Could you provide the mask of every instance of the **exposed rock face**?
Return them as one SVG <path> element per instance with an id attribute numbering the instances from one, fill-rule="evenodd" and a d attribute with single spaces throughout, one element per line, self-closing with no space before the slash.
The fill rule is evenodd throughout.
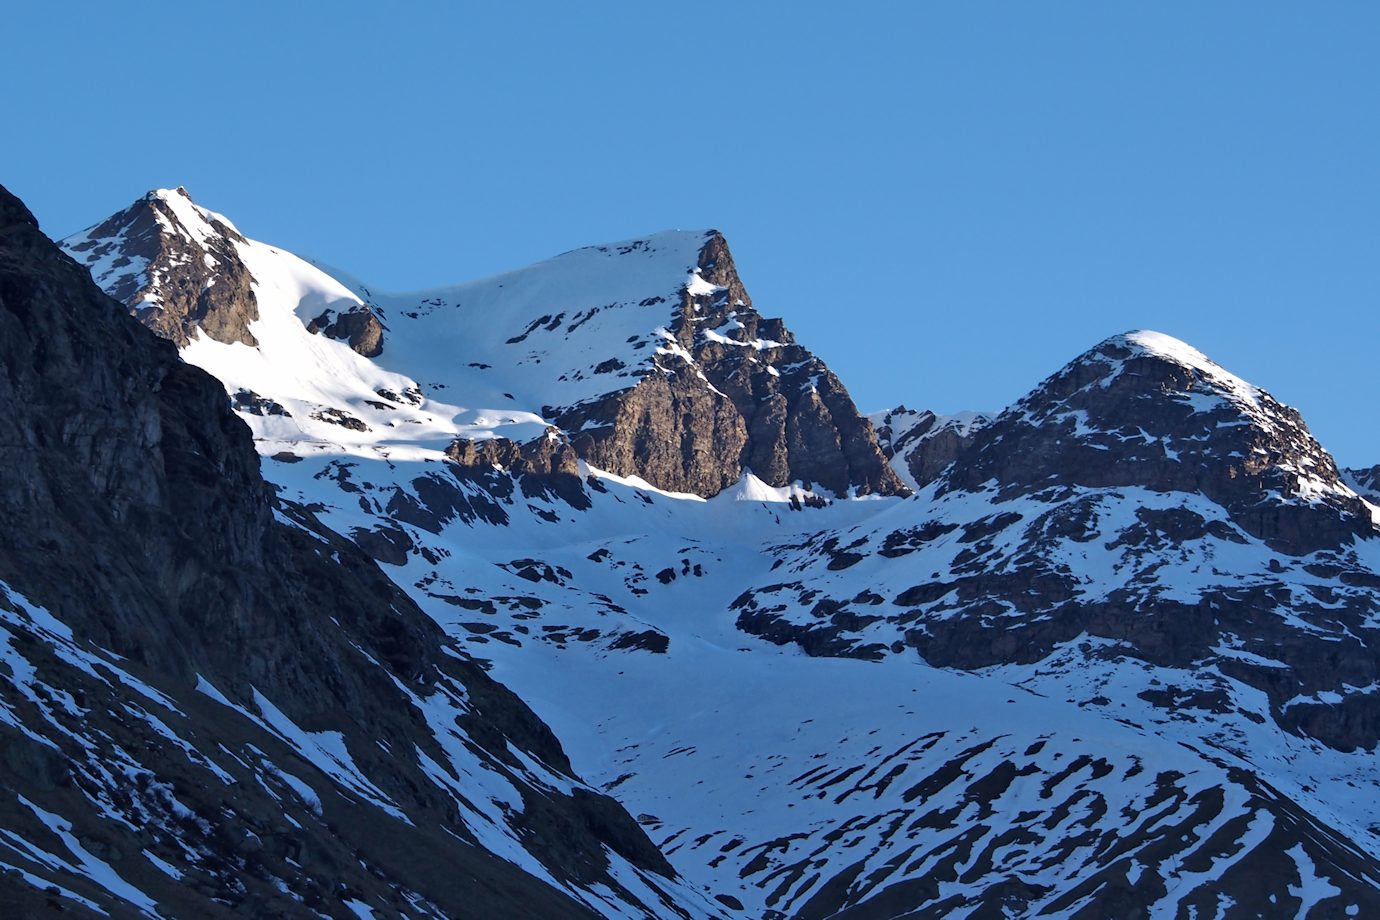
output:
<path id="1" fill-rule="evenodd" d="M 1380 464 L 1369 468 L 1359 469 L 1345 469 L 1341 471 L 1343 479 L 1359 494 L 1371 501 L 1380 503 Z"/>
<path id="2" fill-rule="evenodd" d="M 903 494 L 908 490 L 887 464 L 870 423 L 860 415 L 839 379 L 816 357 L 797 343 L 779 319 L 763 319 L 753 308 L 722 235 L 712 230 L 698 256 L 698 281 L 685 287 L 670 332 L 678 348 L 673 354 L 654 357 L 655 371 L 631 388 L 569 409 L 546 407 L 558 423 L 569 432 L 579 454 L 595 466 L 625 475 L 638 475 L 661 488 L 710 496 L 738 481 L 746 469 L 773 487 L 800 481 L 808 488 L 818 486 L 838 494 Z"/>
<path id="3" fill-rule="evenodd" d="M 578 457 L 568 441 L 554 428 L 542 437 L 524 444 L 501 438 L 482 440 L 457 440 L 447 449 L 446 455 L 469 477 L 482 477 L 495 470 L 517 477 L 525 494 L 531 495 L 540 492 L 557 495 L 575 508 L 586 508 L 590 505 L 583 486 Z"/>
<path id="4" fill-rule="evenodd" d="M 571 441 L 582 458 L 598 468 L 623 475 L 636 475 L 663 489 L 712 496 L 737 481 L 741 476 L 743 455 L 748 438 L 744 419 L 730 400 L 711 392 L 689 374 L 653 374 L 632 388 L 555 415 L 556 421 L 572 433 Z"/>
<path id="5" fill-rule="evenodd" d="M 918 489 L 932 481 L 972 444 L 977 431 L 991 422 L 992 416 L 982 413 L 968 412 L 947 416 L 940 416 L 929 410 L 915 411 L 902 406 L 890 411 L 868 415 L 875 428 L 880 446 L 899 476 L 913 489 Z"/>
<path id="6" fill-rule="evenodd" d="M 933 665 L 971 669 L 1040 663 L 1080 638 L 1093 640 L 1072 661 L 1137 659 L 1176 672 L 1177 690 L 1147 690 L 1156 705 L 1232 714 L 1247 705 L 1241 685 L 1263 692 L 1267 716 L 1289 731 L 1347 751 L 1380 743 L 1380 697 L 1361 689 L 1380 683 L 1380 575 L 1375 566 L 1376 525 L 1371 508 L 1351 490 L 1297 413 L 1175 340 L 1146 332 L 1111 338 L 1079 358 L 985 427 L 940 478 L 921 494 L 910 521 L 858 534 L 820 534 L 785 570 L 808 572 L 804 577 L 746 592 L 735 603 L 741 627 L 779 642 L 796 642 L 814 654 L 880 657 L 914 647 Z M 830 593 L 831 573 L 855 568 L 874 588 L 857 596 Z"/>
<path id="7" fill-rule="evenodd" d="M 99 285 L 133 312 L 145 325 L 182 348 L 193 338 L 198 327 L 217 342 L 257 344 L 248 327 L 259 316 L 252 284 L 253 278 L 233 244 L 245 240 L 226 219 L 195 207 L 184 188 L 173 190 L 158 190 L 65 243 L 68 252 L 88 267 Z"/>
<path id="8" fill-rule="evenodd" d="M 384 328 L 374 309 L 367 304 L 342 312 L 327 310 L 307 324 L 308 331 L 314 333 L 319 332 L 331 338 L 345 342 L 356 352 L 366 357 L 375 357 L 383 353 Z"/>
<path id="9" fill-rule="evenodd" d="M 247 430 L 231 411 L 222 387 L 133 320 L 45 237 L 22 204 L 0 188 L 0 449 L 0 524 L 11 537 L 0 544 L 0 822 L 30 849 L 6 852 L 4 862 L 28 873 L 0 872 L 0 901 L 26 915 L 92 906 L 119 916 L 156 903 L 166 917 L 344 915 L 349 901 L 390 916 L 419 916 L 424 902 L 451 916 L 591 916 L 597 904 L 622 903 L 633 912 L 687 914 L 666 861 L 622 808 L 574 779 L 556 738 L 518 699 L 484 675 L 355 545 L 326 529 L 305 509 L 278 501 L 262 479 Z M 651 887 L 633 894 L 618 879 L 635 877 Z M 221 262 L 215 288 L 234 277 Z"/>

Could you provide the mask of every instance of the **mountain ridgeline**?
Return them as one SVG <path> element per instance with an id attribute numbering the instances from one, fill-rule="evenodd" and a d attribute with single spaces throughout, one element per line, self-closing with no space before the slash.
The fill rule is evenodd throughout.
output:
<path id="1" fill-rule="evenodd" d="M 599 270 L 617 273 L 619 258 L 651 264 L 665 273 L 647 277 L 643 297 L 602 303 L 563 298 L 560 287 L 589 270 L 580 259 L 557 259 L 536 269 L 535 285 L 548 294 L 537 317 L 510 310 L 499 361 L 473 362 L 494 369 L 539 363 L 540 353 L 604 312 L 644 314 L 632 342 L 599 342 L 593 347 L 614 346 L 587 366 L 568 369 L 551 382 L 595 381 L 574 399 L 554 386 L 545 395 L 554 402 L 529 407 L 567 432 L 579 456 L 603 470 L 640 477 L 662 489 L 712 496 L 738 482 L 746 470 L 773 487 L 797 482 L 835 494 L 899 494 L 907 491 L 883 458 L 874 434 L 835 375 L 820 360 L 798 344 L 780 320 L 761 318 L 753 309 L 721 233 L 675 233 L 596 249 L 615 263 Z M 184 347 L 198 328 L 215 343 L 258 345 L 250 328 L 259 311 L 252 275 L 235 244 L 246 241 L 227 219 L 192 204 L 184 189 L 155 192 L 64 244 L 113 296 L 127 302 L 142 323 Z M 388 343 L 401 339 L 424 340 L 426 323 L 419 312 L 442 306 L 462 308 L 445 320 L 462 324 L 467 291 L 436 291 L 415 298 L 374 296 L 365 288 L 356 302 L 306 307 L 307 330 L 345 341 L 361 356 L 387 358 Z"/>
<path id="2" fill-rule="evenodd" d="M 0 295 L 8 415 L 0 509 L 16 540 L 2 552 L 0 768 L 14 793 L 0 808 L 0 893 L 30 913 L 61 909 L 140 915 L 606 916 L 885 920 L 925 916 L 1380 916 L 1380 513 L 1376 470 L 1339 470 L 1296 412 L 1173 337 L 1142 331 L 1107 337 L 1001 413 L 859 412 L 838 378 L 783 325 L 756 311 L 720 232 L 677 231 L 577 250 L 489 279 L 398 295 L 252 239 L 178 190 L 160 190 L 61 244 L 134 321 L 45 240 L 16 201 L 7 203 Z"/>
<path id="3" fill-rule="evenodd" d="M 575 779 L 559 743 L 529 709 L 462 653 L 364 553 L 264 483 L 248 429 L 231 410 L 221 385 L 135 321 L 44 235 L 19 200 L 0 188 L 0 392 L 9 407 L 0 426 L 0 519 L 10 537 L 0 548 L 0 820 L 9 837 L 0 850 L 0 914 L 29 917 L 52 909 L 78 916 L 188 916 L 355 916 L 350 905 L 398 916 L 497 914 L 534 917 L 705 913 L 693 894 L 687 897 L 662 856 L 620 806 Z"/>

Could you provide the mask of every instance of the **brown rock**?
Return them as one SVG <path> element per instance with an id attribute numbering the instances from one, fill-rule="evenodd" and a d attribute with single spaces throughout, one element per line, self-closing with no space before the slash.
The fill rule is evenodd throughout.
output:
<path id="1" fill-rule="evenodd" d="M 569 432 L 579 455 L 597 467 L 623 475 L 637 475 L 663 489 L 711 495 L 738 481 L 746 469 L 770 485 L 785 486 L 797 481 L 838 494 L 904 494 L 907 490 L 885 461 L 870 422 L 861 416 L 840 381 L 819 359 L 797 343 L 780 320 L 762 318 L 754 310 L 722 235 L 712 231 L 698 257 L 701 278 L 720 289 L 713 293 L 692 295 L 685 288 L 670 331 L 694 363 L 673 355 L 657 355 L 653 372 L 629 389 L 580 406 L 544 410 Z M 739 344 L 726 344 L 704 333 L 713 330 Z"/>
<path id="2" fill-rule="evenodd" d="M 307 330 L 312 333 L 319 332 L 331 338 L 345 342 L 355 351 L 365 357 L 376 357 L 383 353 L 384 328 L 374 309 L 367 305 L 361 305 L 342 313 L 327 310 L 308 323 Z"/>
<path id="3" fill-rule="evenodd" d="M 85 233 L 87 240 L 70 244 L 69 253 L 90 265 L 118 248 L 125 256 L 148 261 L 144 272 L 123 275 L 109 293 L 124 304 L 149 328 L 183 348 L 200 328 L 216 342 L 258 344 L 248 327 L 258 316 L 257 302 L 250 283 L 254 280 L 233 246 L 246 241 L 234 228 L 205 211 L 204 220 L 213 232 L 202 241 L 179 219 L 176 211 L 155 191 Z M 183 187 L 167 194 L 183 197 L 189 207 L 194 207 Z"/>

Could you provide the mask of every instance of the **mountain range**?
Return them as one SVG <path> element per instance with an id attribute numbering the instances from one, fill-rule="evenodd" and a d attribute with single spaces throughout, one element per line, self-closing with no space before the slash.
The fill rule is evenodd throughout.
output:
<path id="1" fill-rule="evenodd" d="M 156 191 L 56 246 L 12 195 L 0 196 L 0 391 L 10 409 L 0 426 L 0 516 L 12 537 L 0 550 L 0 901 L 19 915 L 740 918 L 1380 916 L 1380 515 L 1379 470 L 1340 470 L 1295 411 L 1170 335 L 1138 330 L 1101 340 L 1002 412 L 859 411 L 841 381 L 778 320 L 755 309 L 721 232 L 674 231 L 571 251 L 525 269 L 440 289 L 396 294 L 245 235 L 178 189 Z"/>

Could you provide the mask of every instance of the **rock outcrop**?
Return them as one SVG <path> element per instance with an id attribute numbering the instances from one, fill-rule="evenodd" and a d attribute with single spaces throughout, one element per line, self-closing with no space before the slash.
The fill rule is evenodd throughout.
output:
<path id="1" fill-rule="evenodd" d="M 128 915 L 154 908 L 168 917 L 353 915 L 366 908 L 385 915 L 592 916 L 612 903 L 634 913 L 707 914 L 676 882 L 664 858 L 620 806 L 576 780 L 555 737 L 517 698 L 486 676 L 355 545 L 324 528 L 307 509 L 279 500 L 261 478 L 250 436 L 215 379 L 179 360 L 176 349 L 136 323 L 43 235 L 22 203 L 0 188 L 0 469 L 0 624 L 0 827 L 25 846 L 0 853 L 0 902 L 22 917 L 63 910 Z M 224 335 L 242 335 L 244 313 L 209 295 L 161 330 L 176 340 L 214 314 Z M 145 201 L 127 225 L 153 233 L 167 202 Z M 216 264 L 210 291 L 238 289 L 229 258 Z"/>
<path id="2" fill-rule="evenodd" d="M 633 387 L 570 408 L 545 407 L 567 432 L 580 456 L 595 466 L 625 475 L 637 475 L 666 490 L 712 495 L 737 482 L 747 470 L 769 485 L 819 487 L 838 495 L 903 494 L 908 490 L 885 461 L 870 422 L 862 417 L 840 381 L 819 358 L 797 343 L 780 319 L 762 318 L 753 307 L 721 233 L 710 231 L 701 249 L 692 282 L 683 287 L 669 333 L 677 348 L 650 359 L 654 370 Z"/>
<path id="3" fill-rule="evenodd" d="M 965 450 L 973 443 L 976 432 L 992 421 L 992 416 L 984 413 L 966 412 L 948 416 L 940 416 L 929 410 L 916 411 L 901 406 L 889 411 L 868 415 L 875 428 L 880 446 L 898 475 L 913 489 L 919 489 L 934 480 Z"/>
<path id="4" fill-rule="evenodd" d="M 307 325 L 308 332 L 319 332 L 329 337 L 346 343 L 358 354 L 372 358 L 382 354 L 385 329 L 375 309 L 363 303 L 343 312 L 327 310 L 312 319 Z"/>
<path id="5" fill-rule="evenodd" d="M 482 479 L 495 471 L 516 478 L 524 494 L 530 496 L 540 493 L 556 495 L 575 508 L 588 508 L 590 503 L 584 489 L 579 460 L 574 449 L 558 430 L 550 429 L 544 436 L 529 442 L 521 443 L 499 437 L 485 440 L 461 439 L 454 442 L 446 449 L 446 456 L 458 469 L 460 475 L 473 479 Z"/>

